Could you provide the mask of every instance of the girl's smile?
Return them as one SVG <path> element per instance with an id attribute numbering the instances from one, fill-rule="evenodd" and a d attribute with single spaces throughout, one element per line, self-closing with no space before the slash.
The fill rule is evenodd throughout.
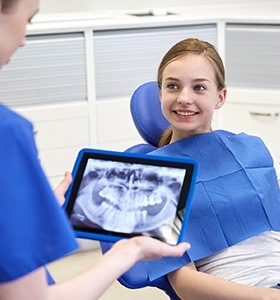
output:
<path id="1" fill-rule="evenodd" d="M 180 109 L 177 109 L 173 110 L 174 113 L 178 115 L 178 117 L 184 117 L 186 119 L 190 119 L 191 117 L 197 115 L 195 114 L 199 114 L 199 112 L 192 111 L 188 110 L 183 110 L 179 108 Z"/>

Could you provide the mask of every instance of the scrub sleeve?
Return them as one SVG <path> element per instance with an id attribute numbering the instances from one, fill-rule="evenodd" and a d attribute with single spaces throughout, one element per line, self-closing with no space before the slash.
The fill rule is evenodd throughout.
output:
<path id="1" fill-rule="evenodd" d="M 45 176 L 38 159 L 38 155 L 33 136 L 33 127 L 30 122 L 13 112 L 4 106 L 0 105 L 0 135 L 1 139 L 0 146 L 0 237 L 1 241 L 0 252 L 0 283 L 8 282 L 24 275 L 61 257 L 74 251 L 77 247 L 77 243 L 72 230 L 65 214 L 59 205 Z"/>

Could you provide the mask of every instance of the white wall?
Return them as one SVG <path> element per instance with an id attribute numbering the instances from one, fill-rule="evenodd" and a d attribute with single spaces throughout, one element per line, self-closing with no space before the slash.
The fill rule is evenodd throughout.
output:
<path id="1" fill-rule="evenodd" d="M 41 0 L 40 12 L 44 13 L 63 12 L 81 11 L 92 10 L 105 10 L 128 9 L 148 9 L 160 7 L 177 7 L 191 5 L 200 5 L 204 4 L 208 5 L 215 4 L 229 4 L 244 3 L 244 0 L 179 0 L 173 0 L 172 2 L 169 0 L 142 0 L 140 1 L 130 0 L 79 0 Z M 259 0 L 247 0 L 246 3 L 263 2 Z"/>

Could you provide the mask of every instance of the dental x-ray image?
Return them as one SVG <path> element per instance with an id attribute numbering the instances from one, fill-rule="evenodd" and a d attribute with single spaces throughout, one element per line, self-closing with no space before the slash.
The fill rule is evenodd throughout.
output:
<path id="1" fill-rule="evenodd" d="M 79 226 L 91 228 L 100 228 L 112 232 L 119 232 L 129 234 L 144 234 L 153 236 L 157 236 L 167 241 L 173 239 L 176 243 L 179 232 L 176 232 L 176 237 L 172 237 L 174 234 L 174 222 L 176 217 L 178 218 L 177 208 L 181 186 L 185 177 L 186 170 L 178 168 L 168 168 L 164 166 L 159 166 L 139 164 L 132 164 L 127 162 L 109 161 L 98 159 L 89 159 L 86 166 L 80 185 L 77 196 L 70 218 L 71 223 L 75 226 Z"/>

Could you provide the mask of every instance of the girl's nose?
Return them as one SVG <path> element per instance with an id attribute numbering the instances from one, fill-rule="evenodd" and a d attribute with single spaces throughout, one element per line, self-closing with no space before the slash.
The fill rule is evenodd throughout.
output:
<path id="1" fill-rule="evenodd" d="M 192 92 L 187 89 L 183 89 L 179 95 L 177 101 L 178 104 L 183 105 L 189 105 L 193 103 L 192 96 Z"/>

